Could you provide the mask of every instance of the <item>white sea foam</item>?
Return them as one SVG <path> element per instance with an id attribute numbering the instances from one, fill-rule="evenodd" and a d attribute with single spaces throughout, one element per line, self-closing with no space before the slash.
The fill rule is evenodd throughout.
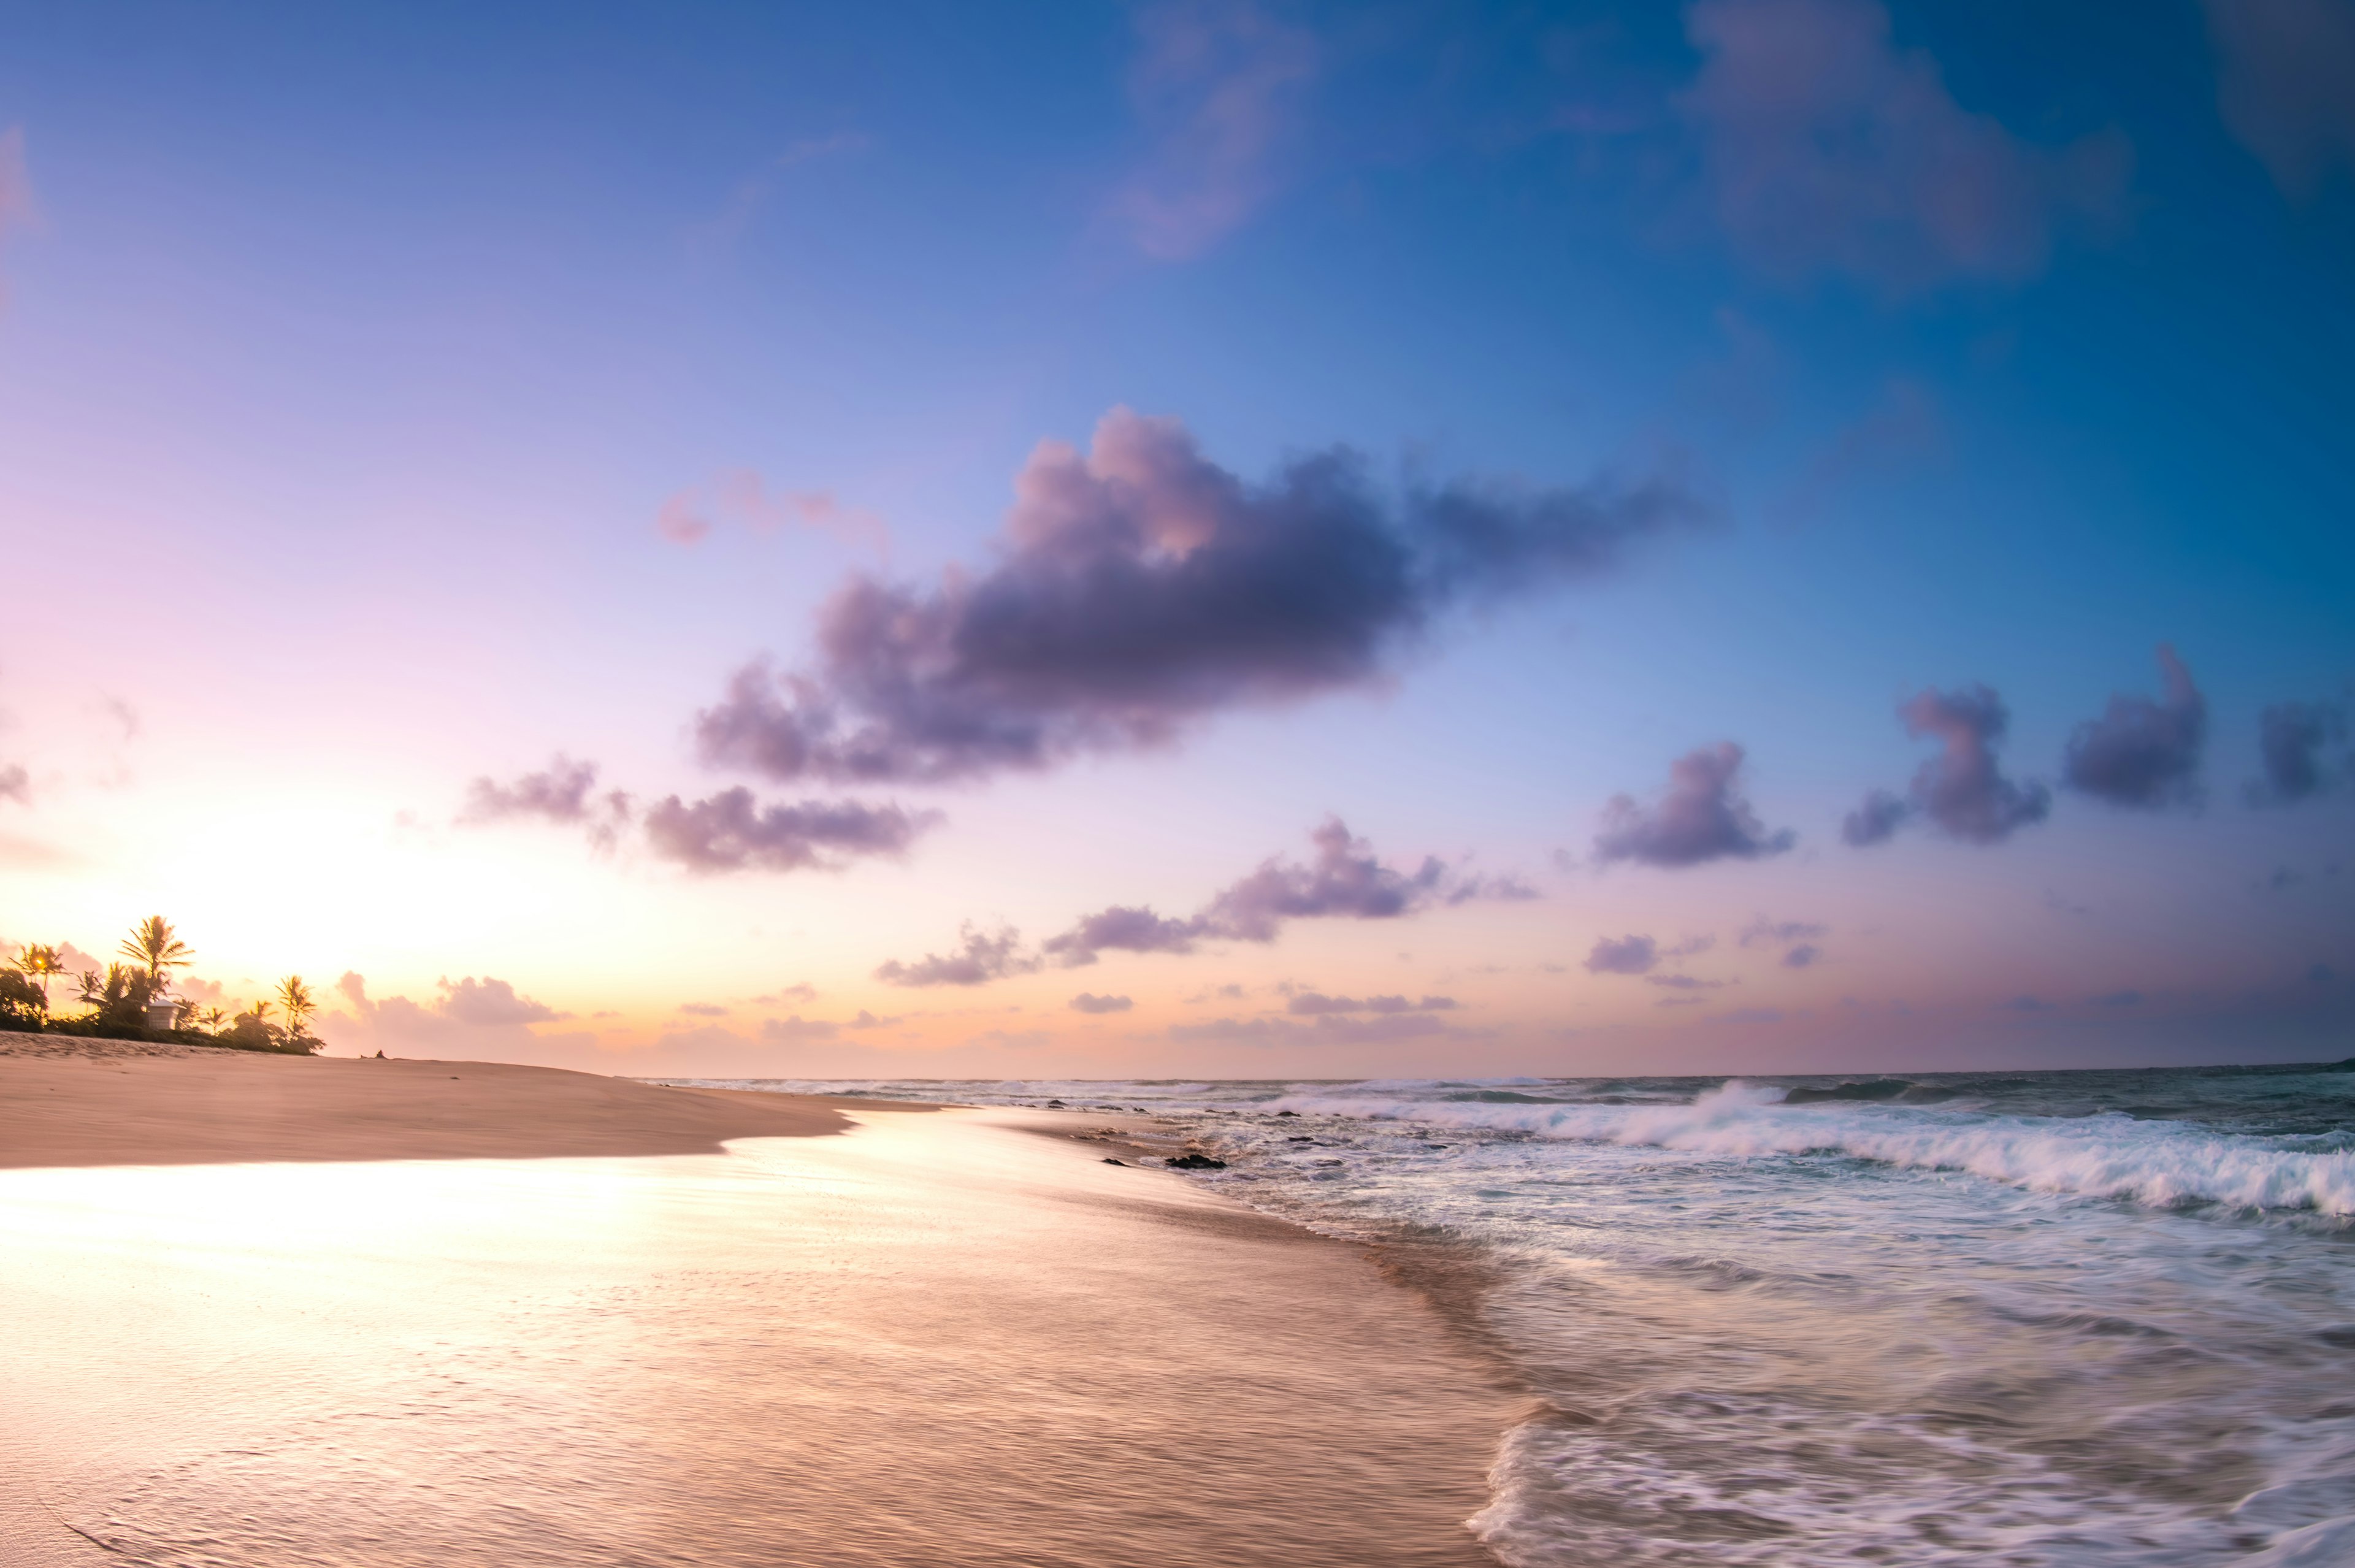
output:
<path id="1" fill-rule="evenodd" d="M 1268 1108 L 1665 1148 L 1721 1157 L 1842 1154 L 1908 1168 L 1959 1171 L 2041 1191 L 2131 1200 L 2156 1207 L 2213 1202 L 2233 1208 L 2308 1210 L 2334 1215 L 2355 1214 L 2355 1151 L 2286 1151 L 2264 1138 L 2221 1133 L 2194 1125 L 2105 1115 L 2080 1118 L 2009 1116 L 1910 1106 L 1782 1103 L 1785 1090 L 1736 1081 L 1680 1104 L 1629 1105 L 1429 1101 L 1366 1093 L 1295 1093 L 1270 1103 Z"/>

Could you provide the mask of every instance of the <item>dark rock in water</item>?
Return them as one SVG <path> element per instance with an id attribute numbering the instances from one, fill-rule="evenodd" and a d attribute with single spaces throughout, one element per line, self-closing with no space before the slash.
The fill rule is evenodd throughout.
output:
<path id="1" fill-rule="evenodd" d="M 1111 1157 L 1106 1157 L 1103 1159 L 1103 1163 L 1114 1166 L 1124 1166 L 1125 1162 L 1118 1158 Z"/>
<path id="2" fill-rule="evenodd" d="M 1274 1114 L 1279 1117 L 1295 1117 L 1300 1115 L 1296 1111 L 1286 1109 Z"/>
<path id="3" fill-rule="evenodd" d="M 1167 1160 L 1167 1164 L 1170 1168 L 1186 1169 L 1225 1169 L 1227 1162 L 1197 1153 L 1189 1153 Z"/>
<path id="4" fill-rule="evenodd" d="M 1288 1137 L 1286 1141 L 1290 1142 L 1313 1144 L 1316 1140 L 1312 1136 L 1301 1135 Z"/>
<path id="5" fill-rule="evenodd" d="M 1065 1103 L 1059 1099 L 1050 1099 L 1047 1104 L 1048 1108 L 1065 1108 Z"/>
<path id="6" fill-rule="evenodd" d="M 1844 1082 L 1832 1088 L 1796 1087 L 1787 1092 L 1784 1104 L 1795 1104 L 1830 1102 L 1885 1103 L 1898 1101 L 1913 1104 L 1933 1103 L 1955 1097 L 1953 1091 L 1896 1078 Z"/>

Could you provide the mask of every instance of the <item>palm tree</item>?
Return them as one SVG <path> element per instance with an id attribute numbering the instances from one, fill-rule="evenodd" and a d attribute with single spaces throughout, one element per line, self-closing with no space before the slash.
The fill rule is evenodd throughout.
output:
<path id="1" fill-rule="evenodd" d="M 28 944 L 22 949 L 14 965 L 29 979 L 37 984 L 41 991 L 43 1012 L 47 1012 L 48 982 L 54 977 L 64 973 L 56 947 L 50 945 Z"/>
<path id="2" fill-rule="evenodd" d="M 280 984 L 277 995 L 286 1019 L 286 1029 L 291 1036 L 301 1038 L 305 1034 L 304 1025 L 315 1010 L 315 1002 L 301 976 L 289 976 Z"/>
<path id="3" fill-rule="evenodd" d="M 224 1009 L 218 1006 L 205 1008 L 197 1019 L 205 1028 L 211 1030 L 218 1030 L 228 1017 Z"/>
<path id="4" fill-rule="evenodd" d="M 192 960 L 192 951 L 177 939 L 174 927 L 160 915 L 154 915 L 134 925 L 129 936 L 120 944 L 119 952 L 145 970 L 151 995 L 159 995 L 168 989 L 171 968 L 187 965 Z"/>

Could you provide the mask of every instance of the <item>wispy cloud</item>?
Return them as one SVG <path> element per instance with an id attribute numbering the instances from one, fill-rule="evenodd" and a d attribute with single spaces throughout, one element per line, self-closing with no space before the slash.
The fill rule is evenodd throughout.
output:
<path id="1" fill-rule="evenodd" d="M 1284 183 L 1283 162 L 1302 100 L 1319 69 L 1319 50 L 1315 36 L 1251 0 L 1167 0 L 1135 12 L 1139 48 L 1131 69 L 1130 92 L 1149 139 L 1146 155 L 1112 196 L 1109 213 L 1139 251 L 1157 261 L 1181 261 L 1201 254 L 1247 220 Z"/>
<path id="2" fill-rule="evenodd" d="M 2058 148 L 2026 143 L 1995 119 L 1958 105 L 1930 54 L 1894 46 L 1887 11 L 1873 0 L 1704 0 L 1687 10 L 1687 33 L 1705 63 L 1677 105 L 1700 138 L 1719 220 L 1738 253 L 1767 273 L 1795 281 L 1821 273 L 1843 274 L 1897 294 L 1957 283 L 2020 281 L 2042 271 L 2060 235 L 2072 229 L 2103 230 L 2121 221 L 2132 167 L 2131 144 L 2111 128 Z"/>
<path id="3" fill-rule="evenodd" d="M 722 520 L 760 535 L 798 529 L 822 533 L 889 560 L 891 543 L 890 528 L 879 513 L 842 502 L 831 489 L 772 491 L 766 480 L 756 471 L 739 469 L 673 494 L 658 508 L 654 527 L 657 535 L 673 543 L 690 548 L 709 539 Z"/>

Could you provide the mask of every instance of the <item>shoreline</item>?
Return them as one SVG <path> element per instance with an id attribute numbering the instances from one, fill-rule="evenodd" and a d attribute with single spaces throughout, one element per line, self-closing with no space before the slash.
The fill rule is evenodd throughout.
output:
<path id="1" fill-rule="evenodd" d="M 30 1361 L 0 1425 L 0 1526 L 49 1543 L 17 1562 L 54 1568 L 107 1560 L 79 1531 L 130 1561 L 170 1561 L 197 1536 L 256 1568 L 325 1551 L 366 1568 L 464 1559 L 588 1565 L 645 1560 L 931 1564 L 1323 1563 L 1471 1568 L 1494 1562 L 1462 1522 L 1487 1502 L 1486 1470 L 1528 1399 L 1395 1262 L 1152 1168 L 1103 1165 L 1098 1114 L 972 1110 L 645 1085 L 545 1069 L 325 1059 L 0 1058 L 0 1329 L 16 1344 L 72 1347 Z"/>
<path id="2" fill-rule="evenodd" d="M 856 1109 L 927 1111 L 915 1103 L 872 1104 L 847 1097 L 763 1095 L 727 1090 L 676 1089 L 562 1069 L 473 1061 L 297 1056 L 156 1042 L 0 1033 L 0 1168 L 274 1161 L 571 1157 L 719 1152 L 730 1138 L 821 1136 L 845 1131 Z"/>

